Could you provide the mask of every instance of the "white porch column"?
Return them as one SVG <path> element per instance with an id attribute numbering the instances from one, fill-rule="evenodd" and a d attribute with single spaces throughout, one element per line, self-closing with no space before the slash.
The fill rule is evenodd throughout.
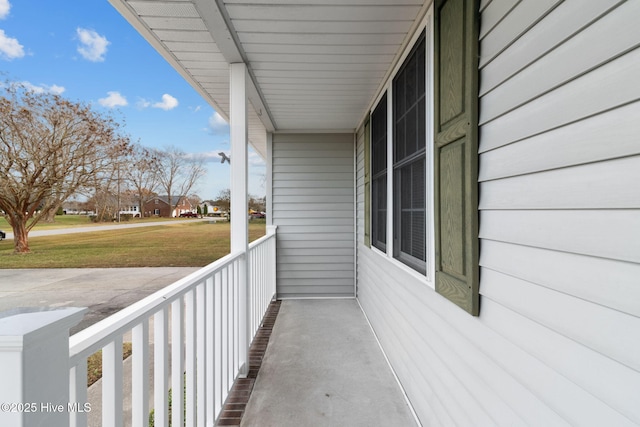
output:
<path id="1" fill-rule="evenodd" d="M 272 202 L 273 192 L 273 134 L 274 133 L 268 132 L 266 136 L 266 149 L 267 153 L 266 166 L 266 225 L 268 226 L 273 225 L 273 204 Z"/>
<path id="2" fill-rule="evenodd" d="M 248 214 L 247 159 L 248 129 L 246 82 L 247 74 L 246 65 L 242 63 L 230 64 L 230 128 L 231 152 L 231 252 L 246 251 L 248 243 L 248 224 L 247 220 Z"/>
<path id="3" fill-rule="evenodd" d="M 25 427 L 38 426 L 69 427 L 70 412 L 84 410 L 84 402 L 69 402 L 69 329 L 79 323 L 87 309 L 81 308 L 68 308 L 51 310 L 35 308 L 21 308 L 8 311 L 0 314 L 0 376 L 2 383 L 0 390 L 0 426 Z"/>
<path id="4" fill-rule="evenodd" d="M 248 352 L 249 348 L 248 307 L 250 297 L 248 280 L 250 276 L 248 270 L 248 186 L 247 182 L 248 132 L 247 96 L 246 83 L 248 78 L 246 65 L 242 63 L 232 63 L 230 67 L 230 123 L 231 159 L 231 253 L 241 252 L 245 254 L 239 270 L 240 286 L 239 293 L 240 301 L 239 328 L 241 332 L 240 347 L 240 374 L 245 377 L 248 372 L 249 364 Z"/>

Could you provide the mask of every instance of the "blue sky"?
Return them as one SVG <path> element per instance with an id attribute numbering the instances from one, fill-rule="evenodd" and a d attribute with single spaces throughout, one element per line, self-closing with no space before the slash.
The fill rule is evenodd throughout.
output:
<path id="1" fill-rule="evenodd" d="M 110 112 L 119 121 L 125 124 L 125 132 L 146 147 L 162 148 L 172 145 L 179 147 L 188 153 L 201 154 L 207 157 L 207 175 L 198 185 L 194 192 L 204 199 L 215 198 L 221 190 L 229 188 L 229 164 L 221 164 L 217 152 L 230 152 L 228 126 L 200 96 L 124 19 L 106 0 L 0 0 L 0 80 L 20 81 L 36 89 L 55 92 L 71 100 L 90 103 L 96 110 Z M 250 153 L 249 193 L 258 196 L 264 196 L 264 165 L 255 153 Z"/>

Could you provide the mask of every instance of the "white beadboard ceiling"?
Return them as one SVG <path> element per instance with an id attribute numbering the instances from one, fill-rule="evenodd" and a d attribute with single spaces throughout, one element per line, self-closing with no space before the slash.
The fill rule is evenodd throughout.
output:
<path id="1" fill-rule="evenodd" d="M 229 63 L 246 62 L 251 79 L 248 95 L 252 106 L 249 116 L 249 137 L 254 147 L 264 156 L 266 152 L 265 129 L 271 131 L 331 131 L 355 129 L 390 69 L 409 33 L 422 17 L 430 1 L 415 0 L 117 0 L 109 1 L 222 116 L 228 119 L 229 107 Z"/>

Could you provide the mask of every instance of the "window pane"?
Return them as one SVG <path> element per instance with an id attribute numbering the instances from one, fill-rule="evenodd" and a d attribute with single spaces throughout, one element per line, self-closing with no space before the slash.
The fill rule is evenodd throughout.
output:
<path id="1" fill-rule="evenodd" d="M 399 207 L 400 225 L 398 228 L 400 235 L 400 251 L 420 260 L 425 260 L 425 176 L 425 159 L 421 158 L 398 169 L 396 177 L 400 191 L 399 202 Z"/>
<path id="2" fill-rule="evenodd" d="M 416 52 L 417 53 L 416 60 L 416 64 L 417 72 L 416 76 L 417 80 L 416 85 L 417 85 L 416 90 L 417 93 L 424 94 L 425 92 L 426 79 L 425 66 L 426 68 L 425 60 L 426 52 L 424 48 L 419 47 Z M 422 45 L 425 44 L 423 40 Z"/>
<path id="3" fill-rule="evenodd" d="M 372 244 L 380 250 L 386 250 L 387 192 L 386 184 L 387 164 L 387 99 L 385 94 L 374 111 L 371 116 L 371 163 L 372 167 L 371 208 L 371 234 Z"/>
<path id="4" fill-rule="evenodd" d="M 386 94 L 380 102 L 377 107 L 373 112 L 371 117 L 372 129 L 371 137 L 372 149 L 372 174 L 375 175 L 384 172 L 386 169 L 387 157 L 387 119 Z"/>
<path id="5" fill-rule="evenodd" d="M 423 158 L 411 164 L 412 199 L 411 208 L 424 210 L 425 204 L 425 159 Z"/>
<path id="6" fill-rule="evenodd" d="M 387 204 L 386 195 L 386 175 L 372 180 L 372 242 L 378 249 L 385 250 L 386 245 L 386 202 Z"/>
<path id="7" fill-rule="evenodd" d="M 414 104 L 406 115 L 405 138 L 405 155 L 403 158 L 407 156 L 416 152 L 417 145 L 416 141 L 417 135 L 417 109 Z"/>
<path id="8" fill-rule="evenodd" d="M 404 82 L 406 89 L 404 90 L 405 94 L 405 111 L 409 109 L 414 104 L 416 99 L 419 94 L 417 93 L 416 80 L 416 61 L 414 56 L 408 64 L 407 64 L 403 73 L 404 75 Z"/>
<path id="9" fill-rule="evenodd" d="M 406 155 L 406 146 L 404 142 L 405 140 L 405 120 L 404 116 L 395 121 L 394 126 L 394 134 L 396 143 L 394 152 L 395 159 L 403 159 Z"/>
<path id="10" fill-rule="evenodd" d="M 417 114 L 416 118 L 417 126 L 417 144 L 416 151 L 425 149 L 426 145 L 426 125 L 425 96 L 418 103 Z"/>
<path id="11" fill-rule="evenodd" d="M 394 113 L 396 117 L 403 116 L 406 110 L 404 77 L 401 73 L 396 77 L 396 81 L 394 83 L 394 90 L 393 94 L 394 102 Z"/>
<path id="12" fill-rule="evenodd" d="M 412 220 L 412 224 L 413 236 L 425 236 L 425 216 L 424 211 L 418 211 L 413 213 Z M 425 241 L 424 237 L 420 238 L 416 238 L 412 240 L 411 254 L 418 259 L 424 261 L 426 260 L 426 248 Z"/>

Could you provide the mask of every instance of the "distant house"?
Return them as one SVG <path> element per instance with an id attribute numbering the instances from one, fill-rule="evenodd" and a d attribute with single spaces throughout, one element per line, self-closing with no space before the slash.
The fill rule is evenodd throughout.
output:
<path id="1" fill-rule="evenodd" d="M 186 196 L 171 196 L 171 205 L 169 202 L 169 197 L 165 195 L 163 196 L 155 196 L 144 203 L 143 208 L 144 217 L 151 217 L 155 216 L 160 217 L 177 217 L 181 214 L 187 212 L 195 212 L 194 207 L 190 202 Z M 171 206 L 175 207 L 172 210 Z"/>
<path id="2" fill-rule="evenodd" d="M 121 208 L 120 213 L 122 215 L 130 215 L 133 217 L 140 217 L 140 211 L 137 205 L 126 205 Z"/>
<path id="3" fill-rule="evenodd" d="M 206 212 L 206 215 L 213 216 L 223 216 L 227 214 L 227 211 L 221 207 L 217 205 L 216 205 L 209 201 L 206 201 L 200 204 L 201 209 L 203 216 Z"/>

